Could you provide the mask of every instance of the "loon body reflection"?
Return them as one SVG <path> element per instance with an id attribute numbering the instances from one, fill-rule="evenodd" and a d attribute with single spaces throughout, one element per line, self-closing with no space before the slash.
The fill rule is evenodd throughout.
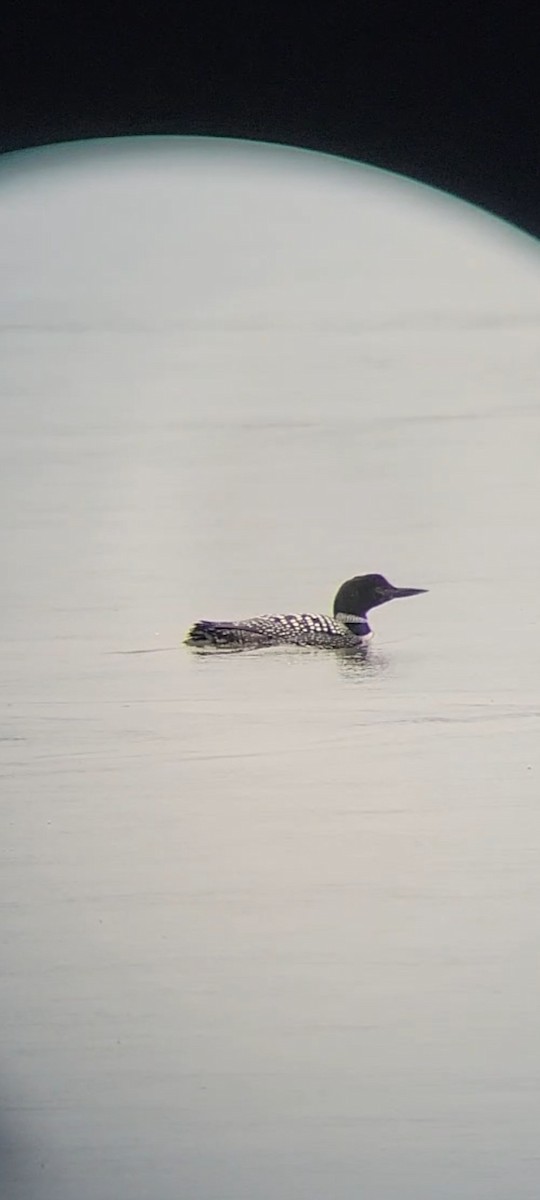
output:
<path id="1" fill-rule="evenodd" d="M 237 621 L 223 621 L 201 620 L 194 624 L 187 635 L 186 643 L 194 647 L 237 648 L 261 647 L 285 644 L 303 646 L 314 646 L 332 649 L 347 648 L 364 649 L 373 635 L 366 615 L 370 610 L 393 599 L 425 593 L 425 588 L 400 588 L 392 585 L 380 574 L 370 574 L 351 578 L 343 583 L 336 594 L 333 605 L 333 616 L 312 613 L 263 615 Z"/>

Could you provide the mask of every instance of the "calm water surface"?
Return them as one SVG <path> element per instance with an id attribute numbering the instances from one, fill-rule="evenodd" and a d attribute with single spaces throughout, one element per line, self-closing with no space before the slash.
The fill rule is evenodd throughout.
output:
<path id="1" fill-rule="evenodd" d="M 366 330 L 359 339 L 344 331 L 253 329 L 171 331 L 21 326 L 20 311 L 3 336 L 0 544 L 2 562 L 3 982 L 1 1008 L 6 1197 L 77 1200 L 354 1200 L 532 1200 L 538 1196 L 540 849 L 540 703 L 537 323 L 525 320 Z M 329 608 L 336 586 L 350 574 L 374 570 L 430 593 L 374 612 L 374 647 L 365 663 L 331 652 L 280 649 L 238 654 L 196 654 L 180 644 L 192 619 Z"/>

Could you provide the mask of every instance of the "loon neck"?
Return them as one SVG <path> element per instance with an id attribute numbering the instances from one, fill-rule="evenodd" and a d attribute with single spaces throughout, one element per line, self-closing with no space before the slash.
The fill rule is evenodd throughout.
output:
<path id="1" fill-rule="evenodd" d="M 366 615 L 344 613 L 339 612 L 335 614 L 334 619 L 351 628 L 351 632 L 357 632 L 359 636 L 371 631 Z"/>

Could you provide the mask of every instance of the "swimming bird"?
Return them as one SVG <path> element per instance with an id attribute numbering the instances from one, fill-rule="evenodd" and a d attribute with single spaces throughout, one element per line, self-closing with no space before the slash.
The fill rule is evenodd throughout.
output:
<path id="1" fill-rule="evenodd" d="M 263 615 L 238 621 L 222 621 L 200 620 L 191 627 L 185 640 L 192 647 L 238 648 L 263 647 L 283 644 L 332 648 L 364 649 L 373 635 L 366 614 L 372 609 L 393 599 L 426 593 L 426 588 L 400 588 L 390 584 L 380 573 L 352 577 L 342 584 L 336 594 L 333 605 L 333 616 L 312 613 Z"/>

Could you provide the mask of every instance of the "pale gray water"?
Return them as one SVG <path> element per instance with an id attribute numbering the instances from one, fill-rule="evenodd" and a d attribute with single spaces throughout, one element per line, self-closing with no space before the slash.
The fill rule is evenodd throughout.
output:
<path id="1" fill-rule="evenodd" d="M 0 1004 L 5 1196 L 19 1200 L 368 1200 L 536 1200 L 539 1188 L 540 693 L 539 436 L 540 287 L 536 247 L 485 218 L 375 174 L 274 151 L 221 151 L 209 201 L 203 152 L 164 186 L 155 149 L 138 147 L 116 172 L 113 148 L 93 161 L 96 193 L 80 165 L 54 189 L 41 166 L 4 181 L 2 396 L 0 547 L 2 562 L 3 983 Z M 180 646 L 192 619 L 328 608 L 338 582 L 361 571 L 383 571 L 397 584 L 427 586 L 430 593 L 374 612 L 376 640 L 366 665 L 333 653 L 282 650 L 202 657 Z M 234 194 L 262 153 L 270 157 L 245 211 Z M 323 197 L 310 225 L 309 213 L 317 171 Z M 276 194 L 265 210 L 265 195 L 275 174 Z"/>

